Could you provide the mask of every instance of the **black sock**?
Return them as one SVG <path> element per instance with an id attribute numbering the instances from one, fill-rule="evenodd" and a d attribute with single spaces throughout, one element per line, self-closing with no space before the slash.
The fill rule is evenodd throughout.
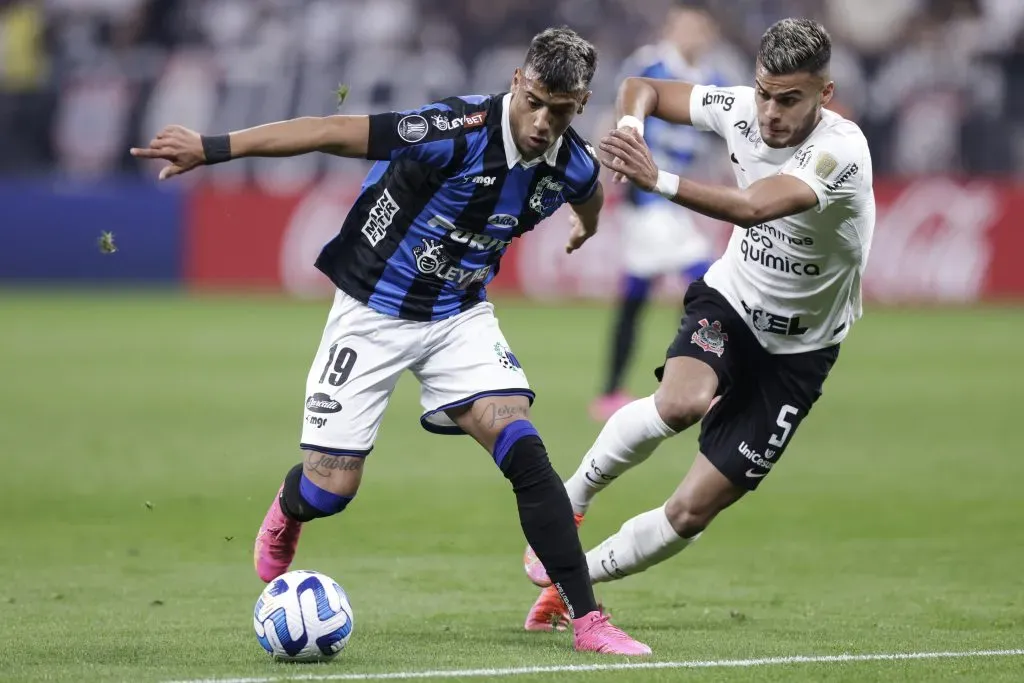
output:
<path id="1" fill-rule="evenodd" d="M 590 579 L 586 560 L 573 519 L 573 511 L 563 484 L 551 465 L 545 448 L 539 436 L 527 435 L 515 441 L 501 459 L 500 466 L 505 477 L 512 483 L 517 502 L 522 530 L 566 604 L 572 618 L 578 618 L 598 609 Z"/>
<path id="2" fill-rule="evenodd" d="M 295 521 L 307 522 L 317 518 L 327 516 L 324 512 L 313 506 L 301 493 L 301 482 L 303 474 L 303 464 L 296 464 L 286 475 L 280 497 L 281 508 L 285 515 Z"/>
<path id="3" fill-rule="evenodd" d="M 647 300 L 646 293 L 641 296 L 628 296 L 621 301 L 618 309 L 611 352 L 609 371 L 605 388 L 605 395 L 615 393 L 621 386 L 624 372 L 632 355 L 635 339 L 638 320 Z"/>

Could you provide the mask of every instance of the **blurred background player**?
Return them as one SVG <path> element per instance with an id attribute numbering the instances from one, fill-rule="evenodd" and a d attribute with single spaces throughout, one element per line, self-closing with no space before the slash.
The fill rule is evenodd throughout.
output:
<path id="1" fill-rule="evenodd" d="M 680 275 L 686 284 L 702 276 L 716 256 L 714 243 L 695 223 L 691 213 L 658 195 L 641 191 L 630 183 L 625 192 L 624 205 L 621 209 L 623 229 L 624 277 L 618 296 L 603 393 L 592 402 L 589 412 L 594 419 L 603 423 L 618 409 L 634 399 L 623 387 L 636 344 L 637 328 L 654 286 L 661 276 Z M 708 53 L 718 38 L 718 27 L 713 17 L 697 3 L 683 1 L 672 7 L 667 14 L 661 41 L 640 48 L 626 62 L 620 79 L 634 76 L 723 85 L 721 77 L 710 67 Z M 710 142 L 709 137 L 689 127 L 652 119 L 646 125 L 644 138 L 659 167 L 680 174 L 689 174 Z"/>

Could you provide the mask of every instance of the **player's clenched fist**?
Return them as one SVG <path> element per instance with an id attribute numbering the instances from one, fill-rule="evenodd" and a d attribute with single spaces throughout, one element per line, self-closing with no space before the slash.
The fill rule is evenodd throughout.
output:
<path id="1" fill-rule="evenodd" d="M 196 167 L 205 163 L 206 159 L 200 134 L 182 126 L 170 125 L 160 131 L 147 147 L 141 147 L 131 148 L 130 153 L 137 158 L 160 159 L 172 162 L 160 170 L 159 179 L 163 180 L 189 171 Z"/>

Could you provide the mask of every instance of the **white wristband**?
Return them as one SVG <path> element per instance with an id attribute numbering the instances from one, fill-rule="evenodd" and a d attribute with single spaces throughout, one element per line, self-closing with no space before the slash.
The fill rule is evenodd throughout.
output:
<path id="1" fill-rule="evenodd" d="M 625 115 L 619 119 L 616 128 L 629 127 L 633 127 L 642 137 L 644 132 L 644 122 L 632 115 Z"/>
<path id="2" fill-rule="evenodd" d="M 680 176 L 664 171 L 659 171 L 657 181 L 654 190 L 659 194 L 669 199 L 673 199 L 676 197 L 680 183 Z"/>

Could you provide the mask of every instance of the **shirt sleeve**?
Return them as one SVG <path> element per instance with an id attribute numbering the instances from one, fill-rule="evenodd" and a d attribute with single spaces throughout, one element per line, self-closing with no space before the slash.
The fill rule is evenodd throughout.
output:
<path id="1" fill-rule="evenodd" d="M 690 102 L 690 116 L 693 127 L 702 131 L 713 131 L 724 138 L 729 127 L 744 118 L 749 103 L 752 103 L 753 93 L 752 88 L 741 86 L 723 88 L 704 85 L 696 85 L 692 88 Z"/>
<path id="2" fill-rule="evenodd" d="M 410 159 L 438 167 L 446 166 L 453 159 L 456 138 L 482 126 L 486 117 L 486 111 L 457 112 L 445 103 L 435 103 L 413 110 L 375 114 L 369 117 L 370 130 L 367 158 L 373 160 L 396 160 L 401 158 Z"/>
<path id="3" fill-rule="evenodd" d="M 594 149 L 586 140 L 578 145 L 574 145 L 566 171 L 566 186 L 563 192 L 566 201 L 571 204 L 583 204 L 593 196 L 599 183 L 600 166 Z"/>
<path id="4" fill-rule="evenodd" d="M 797 150 L 780 172 L 800 178 L 813 190 L 818 199 L 817 211 L 821 212 L 836 202 L 855 197 L 866 173 L 867 144 L 861 135 L 831 133 L 809 141 Z"/>

